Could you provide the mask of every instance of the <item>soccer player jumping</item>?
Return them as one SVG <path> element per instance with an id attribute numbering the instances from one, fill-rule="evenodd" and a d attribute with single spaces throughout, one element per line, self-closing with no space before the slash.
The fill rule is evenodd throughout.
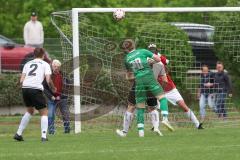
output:
<path id="1" fill-rule="evenodd" d="M 163 90 L 161 86 L 159 84 L 154 77 L 154 75 L 150 65 L 149 64 L 147 58 L 151 58 L 158 62 L 162 61 L 161 60 L 160 57 L 147 50 L 143 49 L 135 49 L 135 45 L 134 41 L 130 39 L 127 39 L 122 42 L 121 47 L 122 50 L 127 53 L 127 54 L 125 58 L 125 66 L 127 70 L 126 76 L 128 80 L 131 76 L 133 71 L 135 79 L 135 90 L 137 113 L 137 125 L 139 133 L 139 137 L 144 137 L 144 121 L 145 103 L 147 99 L 147 92 L 151 92 L 157 99 L 160 103 L 162 107 L 167 107 L 167 100 L 164 96 Z"/>
<path id="2" fill-rule="evenodd" d="M 194 123 L 195 127 L 199 129 L 203 129 L 202 124 L 203 123 L 199 123 L 199 122 L 195 115 L 191 110 L 186 104 L 184 100 L 179 92 L 176 87 L 168 71 L 167 70 L 167 66 L 168 62 L 167 58 L 159 53 L 156 45 L 154 44 L 150 44 L 148 47 L 148 49 L 160 58 L 162 63 L 163 63 L 166 73 L 167 80 L 167 84 L 166 82 L 163 78 L 164 75 L 159 74 L 158 77 L 158 81 L 163 87 L 165 94 L 165 96 L 169 102 L 176 106 L 177 105 L 184 110 L 185 113 L 188 118 Z M 162 110 L 162 108 L 160 105 L 160 109 Z M 161 73 L 160 71 L 159 73 Z"/>
<path id="3" fill-rule="evenodd" d="M 133 118 L 133 114 L 136 108 L 135 91 L 135 84 L 134 82 L 131 89 L 129 92 L 127 102 L 128 100 L 128 106 L 126 111 L 124 115 L 123 124 L 123 129 L 121 130 L 117 129 L 116 132 L 119 136 L 124 137 L 126 136 L 130 126 Z M 159 129 L 159 112 L 156 110 L 159 109 L 158 101 L 152 93 L 148 92 L 147 95 L 147 101 L 146 105 L 148 106 L 149 113 L 153 127 L 153 132 L 157 133 L 159 136 L 163 136 Z M 163 75 L 162 77 L 167 83 L 167 79 L 163 64 L 161 63 L 163 62 L 159 62 L 152 65 L 152 66 L 155 78 L 156 80 L 158 76 L 159 75 Z M 166 105 L 165 108 L 161 108 L 164 110 L 162 111 L 163 119 L 162 124 L 164 124 L 170 131 L 174 131 L 168 120 L 168 109 Z M 152 59 L 151 61 L 150 58 L 148 62 L 151 64 Z M 134 81 L 134 75 L 131 80 L 132 81 Z"/>
<path id="4" fill-rule="evenodd" d="M 185 103 L 182 97 L 176 88 L 176 86 L 171 78 L 171 77 L 168 72 L 166 73 L 167 66 L 166 66 L 169 62 L 169 61 L 165 56 L 158 53 L 157 48 L 155 44 L 150 44 L 148 47 L 154 54 L 159 56 L 161 60 L 162 61 L 158 63 L 153 65 L 154 76 L 163 87 L 165 92 L 165 96 L 170 103 L 180 106 L 184 111 L 187 117 L 195 124 L 196 128 L 201 129 L 203 129 L 202 125 L 198 120 L 194 114 Z M 129 93 L 128 102 L 128 106 L 127 110 L 124 115 L 123 126 L 123 130 L 121 130 L 117 129 L 116 132 L 119 136 L 124 137 L 126 136 L 133 117 L 133 113 L 135 110 L 135 84 L 133 84 L 133 86 L 130 92 Z M 149 111 L 151 120 L 153 127 L 153 131 L 157 133 L 162 137 L 162 133 L 158 130 L 159 124 L 159 114 L 157 110 L 156 111 L 157 100 L 156 98 L 152 98 L 148 93 L 147 105 L 149 106 Z M 159 109 L 161 108 L 161 114 L 163 115 L 163 119 L 162 123 L 171 131 L 173 131 L 172 127 L 167 125 L 169 124 L 167 119 L 168 113 L 168 108 L 166 107 L 162 108 L 161 106 Z M 147 62 L 153 63 L 155 63 L 150 60 Z"/>

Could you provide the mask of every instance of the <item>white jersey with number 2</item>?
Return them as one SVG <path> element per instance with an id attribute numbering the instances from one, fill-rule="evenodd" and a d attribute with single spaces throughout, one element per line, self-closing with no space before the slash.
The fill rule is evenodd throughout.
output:
<path id="1" fill-rule="evenodd" d="M 45 75 L 51 75 L 51 69 L 49 64 L 41 59 L 34 59 L 25 64 L 23 69 L 22 73 L 26 75 L 22 85 L 22 88 L 27 88 L 38 89 L 43 90 L 43 86 L 42 83 L 45 77 Z"/>

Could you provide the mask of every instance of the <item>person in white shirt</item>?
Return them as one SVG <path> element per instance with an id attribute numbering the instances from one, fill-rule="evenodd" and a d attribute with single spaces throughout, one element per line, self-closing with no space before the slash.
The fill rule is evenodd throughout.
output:
<path id="1" fill-rule="evenodd" d="M 31 20 L 26 23 L 24 27 L 24 37 L 25 45 L 28 46 L 41 48 L 43 47 L 44 39 L 44 33 L 42 23 L 36 19 L 38 18 L 36 12 L 32 12 L 31 15 Z"/>
<path id="2" fill-rule="evenodd" d="M 43 48 L 35 48 L 34 53 L 35 59 L 32 60 L 25 64 L 22 73 L 20 81 L 22 88 L 23 99 L 25 104 L 27 108 L 27 112 L 23 116 L 16 134 L 15 133 L 14 139 L 18 141 L 23 141 L 22 133 L 27 126 L 34 112 L 34 107 L 38 110 L 41 116 L 41 132 L 42 142 L 44 142 L 48 140 L 46 136 L 48 127 L 48 111 L 45 98 L 43 95 L 43 87 L 42 83 L 45 78 L 49 86 L 53 91 L 55 87 L 52 84 L 51 80 L 51 76 L 52 72 L 49 64 L 43 60 L 45 52 Z"/>

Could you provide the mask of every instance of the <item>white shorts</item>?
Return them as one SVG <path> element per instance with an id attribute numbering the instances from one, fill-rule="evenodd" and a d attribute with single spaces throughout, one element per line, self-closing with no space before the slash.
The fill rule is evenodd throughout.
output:
<path id="1" fill-rule="evenodd" d="M 170 91 L 165 93 L 165 96 L 167 100 L 171 103 L 176 106 L 178 101 L 183 100 L 182 96 L 181 95 L 177 89 L 176 88 Z"/>

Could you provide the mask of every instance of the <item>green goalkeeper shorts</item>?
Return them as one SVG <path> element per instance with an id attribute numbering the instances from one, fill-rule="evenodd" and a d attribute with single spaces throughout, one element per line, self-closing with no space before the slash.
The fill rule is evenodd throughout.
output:
<path id="1" fill-rule="evenodd" d="M 136 86 L 135 92 L 136 98 L 136 103 L 142 103 L 146 102 L 147 98 L 147 92 L 151 92 L 154 96 L 157 96 L 163 94 L 164 92 L 162 88 L 159 83 L 158 83 L 154 77 L 153 73 L 149 73 L 142 76 L 140 76 L 135 78 Z"/>

